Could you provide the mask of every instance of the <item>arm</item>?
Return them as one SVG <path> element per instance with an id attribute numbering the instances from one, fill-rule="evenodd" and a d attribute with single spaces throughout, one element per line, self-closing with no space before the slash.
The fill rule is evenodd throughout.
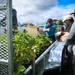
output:
<path id="1" fill-rule="evenodd" d="M 43 32 L 49 32 L 50 30 L 50 28 L 47 28 L 46 24 L 43 29 Z"/>
<path id="2" fill-rule="evenodd" d="M 55 33 L 55 37 L 59 40 L 63 42 L 65 41 L 65 40 L 69 34 L 69 32 L 60 32 L 62 31 Z"/>
<path id="3" fill-rule="evenodd" d="M 51 28 L 46 28 L 48 29 L 44 28 L 43 31 L 44 32 L 48 31 L 49 33 L 50 29 Z"/>
<path id="4" fill-rule="evenodd" d="M 61 36 L 60 41 L 64 42 L 67 37 L 68 37 L 69 33 L 70 32 L 64 32 L 64 35 Z"/>
<path id="5" fill-rule="evenodd" d="M 66 40 L 65 39 L 66 44 L 72 44 L 75 40 L 75 21 L 72 26 L 69 34 Z"/>

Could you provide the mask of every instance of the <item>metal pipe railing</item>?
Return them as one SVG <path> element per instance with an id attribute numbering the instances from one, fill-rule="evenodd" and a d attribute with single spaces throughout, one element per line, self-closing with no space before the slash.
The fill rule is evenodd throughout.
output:
<path id="1" fill-rule="evenodd" d="M 47 50 L 41 55 L 40 56 L 35 62 L 35 64 L 38 64 L 45 56 L 51 49 L 55 48 L 57 41 L 55 41 L 52 45 L 47 48 L 49 49 L 45 49 Z"/>
<path id="2" fill-rule="evenodd" d="M 46 51 L 35 60 L 35 65 L 37 65 L 45 56 L 50 50 L 55 48 L 57 44 L 55 44 L 59 42 L 57 41 L 56 41 L 51 45 L 49 46 L 47 50 L 44 50 Z M 28 73 L 32 68 L 31 64 L 24 72 L 24 74 L 28 74 Z"/>

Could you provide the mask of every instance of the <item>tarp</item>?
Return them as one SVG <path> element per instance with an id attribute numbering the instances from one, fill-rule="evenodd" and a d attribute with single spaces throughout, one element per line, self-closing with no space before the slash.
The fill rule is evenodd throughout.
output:
<path id="1" fill-rule="evenodd" d="M 55 49 L 51 50 L 50 53 L 49 58 L 49 62 L 56 62 L 60 63 L 61 62 L 62 52 L 64 46 L 64 42 L 59 42 L 57 46 L 56 45 Z"/>

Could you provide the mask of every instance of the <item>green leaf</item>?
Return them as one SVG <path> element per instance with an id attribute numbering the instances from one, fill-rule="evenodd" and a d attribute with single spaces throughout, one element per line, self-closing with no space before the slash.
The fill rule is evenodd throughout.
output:
<path id="1" fill-rule="evenodd" d="M 21 72 L 22 72 L 26 69 L 23 65 L 19 65 L 18 67 L 18 71 Z"/>
<path id="2" fill-rule="evenodd" d="M 35 58 L 36 56 L 36 54 L 32 51 L 30 51 L 30 55 L 34 56 Z"/>

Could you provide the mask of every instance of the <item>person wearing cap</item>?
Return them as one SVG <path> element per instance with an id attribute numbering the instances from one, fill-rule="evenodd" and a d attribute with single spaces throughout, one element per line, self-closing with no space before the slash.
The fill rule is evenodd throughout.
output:
<path id="1" fill-rule="evenodd" d="M 62 20 L 66 25 L 66 28 L 63 36 L 61 36 L 60 40 L 63 41 L 65 40 L 69 33 L 72 25 L 74 21 L 74 19 L 69 15 L 67 15 L 63 17 Z"/>
<path id="2" fill-rule="evenodd" d="M 64 40 L 68 35 L 72 25 L 74 21 L 74 19 L 69 15 L 67 15 L 63 17 L 62 20 L 66 25 L 64 26 L 66 26 L 65 31 L 61 31 L 62 35 L 63 34 L 59 39 L 60 41 L 64 41 Z M 57 36 L 61 36 L 57 34 L 58 32 L 54 35 L 57 37 Z"/>
<path id="3" fill-rule="evenodd" d="M 51 38 L 52 42 L 52 44 L 55 40 L 55 34 L 57 26 L 54 24 L 52 19 L 50 18 L 49 18 L 44 26 L 43 31 L 44 33 L 45 31 L 45 35 L 50 38 Z"/>
<path id="4" fill-rule="evenodd" d="M 75 29 L 74 30 L 75 26 L 74 26 L 75 24 L 74 24 L 74 19 L 71 16 L 65 16 L 63 17 L 63 22 L 65 22 L 68 27 L 66 28 L 66 31 L 69 31 L 67 33 L 65 32 L 65 35 L 64 36 L 61 36 L 60 40 L 61 39 L 61 41 L 65 42 L 65 45 L 62 53 L 62 62 L 61 62 L 61 75 L 67 75 L 70 74 L 70 75 L 74 75 L 73 73 L 74 73 L 73 63 L 72 62 L 73 62 L 73 50 L 72 47 L 73 47 L 73 44 L 72 43 L 74 42 L 75 39 L 74 35 L 75 36 Z M 66 35 L 68 35 L 66 36 Z M 72 39 L 72 38 L 74 38 Z M 65 56 L 65 55 L 67 55 Z M 68 57 L 66 58 L 66 57 Z M 67 59 L 65 60 L 65 59 Z M 66 61 L 66 63 L 65 62 Z M 73 26 L 72 25 L 73 25 Z M 70 26 L 70 27 L 69 27 Z M 74 28 L 73 27 L 74 27 Z M 73 35 L 72 35 L 73 34 Z M 69 39 L 70 39 L 70 40 Z M 74 40 L 73 39 L 74 39 Z M 73 41 L 72 41 L 73 40 Z"/>

